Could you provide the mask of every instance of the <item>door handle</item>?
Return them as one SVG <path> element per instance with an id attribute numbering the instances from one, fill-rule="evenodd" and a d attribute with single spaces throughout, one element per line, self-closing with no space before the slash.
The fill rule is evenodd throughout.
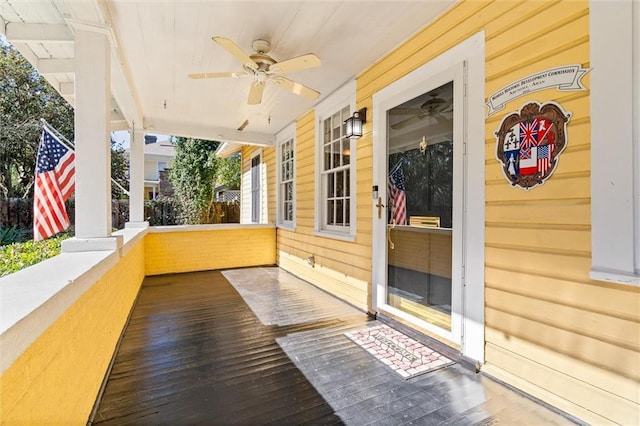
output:
<path id="1" fill-rule="evenodd" d="M 389 247 L 392 250 L 394 250 L 395 246 L 391 238 L 391 231 L 395 226 L 395 219 L 392 219 L 391 222 L 390 226 L 387 227 L 387 235 Z"/>
<path id="2" fill-rule="evenodd" d="M 382 215 L 382 210 L 385 206 L 386 205 L 382 204 L 382 198 L 380 197 L 378 197 L 378 202 L 376 205 L 376 206 L 378 209 L 378 218 L 381 219 Z"/>

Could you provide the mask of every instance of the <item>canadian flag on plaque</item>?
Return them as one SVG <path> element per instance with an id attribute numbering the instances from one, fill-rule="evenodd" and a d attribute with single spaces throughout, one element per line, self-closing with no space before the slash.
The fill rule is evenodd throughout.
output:
<path id="1" fill-rule="evenodd" d="M 566 113 L 559 105 L 552 102 L 541 105 L 536 102 L 525 104 L 518 113 L 510 114 L 504 118 L 499 129 L 496 133 L 497 139 L 497 158 L 502 163 L 505 176 L 513 186 L 519 186 L 526 190 L 534 186 L 542 184 L 550 176 L 557 166 L 558 158 L 566 146 L 566 126 L 570 118 L 570 113 Z"/>

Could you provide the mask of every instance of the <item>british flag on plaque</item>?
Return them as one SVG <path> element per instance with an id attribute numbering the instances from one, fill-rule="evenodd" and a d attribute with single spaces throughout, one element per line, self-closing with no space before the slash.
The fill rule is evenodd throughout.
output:
<path id="1" fill-rule="evenodd" d="M 537 102 L 530 102 L 523 106 L 519 112 L 510 114 L 503 119 L 497 133 L 496 154 L 505 176 L 512 186 L 518 186 L 526 190 L 544 183 L 556 169 L 560 155 L 567 145 L 566 128 L 572 114 L 565 112 L 559 104 L 552 102 L 541 104 Z"/>

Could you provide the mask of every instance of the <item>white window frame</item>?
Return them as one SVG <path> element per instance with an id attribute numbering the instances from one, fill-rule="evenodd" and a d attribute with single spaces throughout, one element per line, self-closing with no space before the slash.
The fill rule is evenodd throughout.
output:
<path id="1" fill-rule="evenodd" d="M 296 221 L 296 171 L 297 167 L 296 142 L 296 123 L 293 123 L 284 129 L 276 136 L 277 154 L 277 169 L 276 204 L 276 223 L 278 227 L 290 229 L 295 229 Z M 292 164 L 293 168 L 292 173 L 293 197 L 292 201 L 293 215 L 292 220 L 287 220 L 283 217 L 285 212 L 284 204 L 282 165 L 282 150 L 284 145 L 290 141 L 293 152 Z"/>
<path id="2" fill-rule="evenodd" d="M 158 179 L 159 179 L 160 175 L 160 172 L 167 169 L 168 167 L 168 162 L 166 161 L 157 161 L 156 163 L 156 167 Z M 163 168 L 161 168 L 161 164 L 163 164 L 166 166 Z"/>
<path id="3" fill-rule="evenodd" d="M 323 121 L 348 106 L 352 114 L 356 109 L 356 81 L 352 79 L 315 107 L 315 144 L 316 148 L 315 163 L 315 210 L 314 235 L 350 241 L 355 241 L 356 236 L 357 200 L 357 180 L 356 176 L 357 164 L 357 139 L 351 138 L 349 143 L 350 157 L 349 169 L 350 177 L 349 183 L 350 203 L 349 226 L 324 226 L 326 214 L 326 199 L 323 189 L 323 175 L 322 171 L 323 161 Z"/>
<path id="4" fill-rule="evenodd" d="M 595 0 L 590 2 L 590 63 L 592 70 L 590 74 L 591 162 L 591 225 L 592 267 L 590 273 L 591 279 L 635 286 L 640 286 L 640 78 L 640 5 L 636 2 L 615 2 Z"/>

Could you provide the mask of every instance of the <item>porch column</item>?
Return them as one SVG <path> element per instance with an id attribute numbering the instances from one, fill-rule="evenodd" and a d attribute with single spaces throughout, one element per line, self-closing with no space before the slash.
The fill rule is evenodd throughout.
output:
<path id="1" fill-rule="evenodd" d="M 111 237 L 111 227 L 110 136 L 110 68 L 111 50 L 107 34 L 98 28 L 76 27 L 75 32 L 75 135 L 76 141 L 75 152 L 76 156 L 75 175 L 75 238 L 64 240 L 62 250 L 68 252 L 106 250 L 115 250 L 121 245 L 122 237 L 117 238 Z"/>
<path id="2" fill-rule="evenodd" d="M 129 202 L 129 208 L 130 212 L 129 221 L 124 225 L 128 228 L 144 228 L 150 224 L 144 219 L 144 129 L 134 127 L 131 132 L 130 152 L 129 167 L 130 165 Z"/>

